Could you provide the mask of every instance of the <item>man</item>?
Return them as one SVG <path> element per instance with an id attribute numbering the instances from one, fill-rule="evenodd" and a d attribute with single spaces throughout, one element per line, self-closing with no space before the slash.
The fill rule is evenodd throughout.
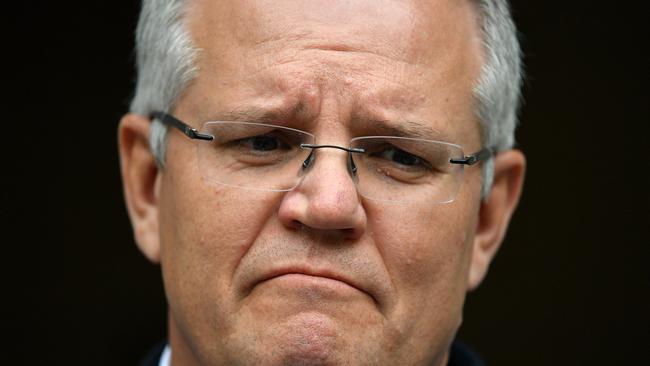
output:
<path id="1" fill-rule="evenodd" d="M 120 156 L 126 201 L 137 245 L 152 262 L 160 263 L 169 307 L 169 339 L 162 356 L 157 354 L 151 365 L 475 365 L 481 362 L 454 341 L 466 293 L 480 284 L 502 240 L 522 189 L 525 161 L 521 152 L 512 149 L 520 80 L 519 50 L 506 2 L 499 0 L 309 1 L 145 0 L 137 32 L 138 82 L 131 112 L 122 118 L 119 129 Z"/>

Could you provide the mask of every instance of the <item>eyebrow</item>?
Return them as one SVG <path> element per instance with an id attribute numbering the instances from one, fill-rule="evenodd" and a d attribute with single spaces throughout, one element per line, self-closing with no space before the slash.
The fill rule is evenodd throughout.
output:
<path id="1" fill-rule="evenodd" d="M 448 134 L 439 129 L 429 126 L 430 123 L 414 120 L 404 120 L 400 119 L 396 120 L 372 119 L 363 119 L 358 122 L 363 124 L 364 129 L 372 132 L 378 135 L 402 137 L 441 141 L 448 141 Z"/>
<path id="2" fill-rule="evenodd" d="M 222 120 L 229 121 L 236 121 L 251 122 L 269 124 L 275 124 L 289 120 L 298 118 L 309 113 L 305 106 L 299 103 L 289 108 L 274 108 L 252 107 L 239 108 L 228 111 L 215 114 L 212 118 L 205 119 L 208 121 Z"/>
<path id="3" fill-rule="evenodd" d="M 378 136 L 391 136 L 413 138 L 441 141 L 447 141 L 448 135 L 439 129 L 429 126 L 430 123 L 424 121 L 400 119 L 395 120 L 391 120 L 372 118 L 358 117 L 351 120 L 353 126 L 359 126 L 359 130 L 366 131 Z M 250 122 L 266 124 L 274 124 L 285 125 L 288 121 L 309 113 L 302 104 L 298 104 L 289 108 L 274 108 L 252 107 L 239 108 L 215 114 L 205 121 L 233 121 Z"/>

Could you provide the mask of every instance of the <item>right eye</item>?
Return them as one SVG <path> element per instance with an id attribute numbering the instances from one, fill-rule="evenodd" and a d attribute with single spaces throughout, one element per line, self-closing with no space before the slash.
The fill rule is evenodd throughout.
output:
<path id="1" fill-rule="evenodd" d="M 259 135 L 240 139 L 233 142 L 238 146 L 238 147 L 255 152 L 266 152 L 278 150 L 278 149 L 287 150 L 291 148 L 288 144 L 285 143 L 277 137 L 269 135 Z"/>
<path id="2" fill-rule="evenodd" d="M 242 164 L 263 165 L 275 164 L 288 161 L 295 155 L 297 150 L 287 137 L 281 134 L 272 131 L 267 133 L 251 135 L 244 137 L 235 138 L 224 144 L 218 145 L 222 158 L 229 157 Z"/>

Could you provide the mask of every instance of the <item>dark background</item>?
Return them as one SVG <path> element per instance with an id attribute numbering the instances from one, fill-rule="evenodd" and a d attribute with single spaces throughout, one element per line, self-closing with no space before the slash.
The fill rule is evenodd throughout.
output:
<path id="1" fill-rule="evenodd" d="M 468 297 L 460 337 L 482 355 L 489 365 L 609 365 L 644 364 L 650 339 L 648 251 L 649 233 L 648 125 L 650 121 L 648 83 L 648 24 L 645 9 L 588 1 L 517 1 L 513 2 L 514 16 L 521 32 L 528 77 L 524 90 L 525 101 L 517 138 L 530 163 L 523 198 L 508 235 L 485 283 Z M 26 136 L 9 127 L 4 131 L 20 154 L 4 155 L 16 179 L 5 179 L 10 188 L 3 191 L 2 221 L 20 240 L 7 240 L 7 244 L 20 244 L 15 254 L 10 248 L 2 261 L 10 297 L 5 330 L 12 338 L 8 352 L 13 364 L 110 365 L 132 365 L 166 333 L 166 306 L 158 267 L 148 263 L 135 246 L 122 198 L 116 142 L 116 125 L 126 110 L 134 82 L 133 37 L 139 5 L 134 1 L 89 1 L 78 4 L 26 3 L 10 14 L 6 57 L 18 62 L 17 68 L 5 69 L 5 78 L 18 83 L 10 91 L 19 98 L 17 104 L 5 102 L 31 134 Z"/>

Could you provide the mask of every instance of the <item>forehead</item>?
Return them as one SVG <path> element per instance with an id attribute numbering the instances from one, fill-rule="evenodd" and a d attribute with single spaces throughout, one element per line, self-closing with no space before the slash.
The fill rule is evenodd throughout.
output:
<path id="1" fill-rule="evenodd" d="M 391 119 L 390 113 L 414 113 L 423 108 L 445 110 L 448 115 L 458 115 L 451 106 L 466 109 L 480 65 L 480 41 L 473 9 L 469 1 L 449 0 L 419 1 L 346 1 L 330 0 L 220 1 L 196 0 L 191 3 L 188 15 L 189 26 L 193 39 L 201 50 L 198 62 L 200 76 L 194 86 L 194 108 L 200 110 L 207 105 L 229 105 L 236 109 L 247 103 L 272 104 L 309 104 L 320 100 L 325 89 L 333 93 L 350 94 L 357 104 L 356 109 L 360 114 L 373 114 Z"/>
<path id="2" fill-rule="evenodd" d="M 267 42 L 306 39 L 313 45 L 337 46 L 341 49 L 365 49 L 412 60 L 422 56 L 422 50 L 433 49 L 440 40 L 448 44 L 450 32 L 459 36 L 466 36 L 471 4 L 465 0 L 401 1 L 391 0 L 362 0 L 352 1 L 330 0 L 240 0 L 232 1 L 196 0 L 191 3 L 190 16 L 195 35 L 219 36 L 222 45 L 256 46 Z M 422 47 L 422 44 L 429 44 L 434 47 Z"/>

